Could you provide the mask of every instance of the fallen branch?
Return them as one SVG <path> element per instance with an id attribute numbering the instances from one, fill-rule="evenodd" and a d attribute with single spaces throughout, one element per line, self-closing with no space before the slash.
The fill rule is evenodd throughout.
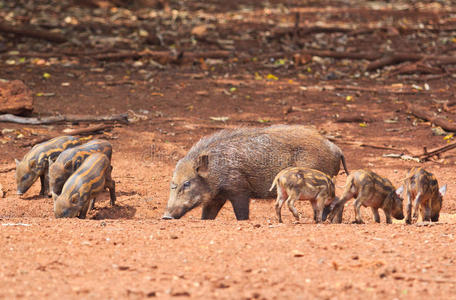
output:
<path id="1" fill-rule="evenodd" d="M 368 122 L 372 122 L 373 120 L 364 116 L 360 115 L 345 115 L 339 117 L 334 121 L 337 123 L 359 123 Z"/>
<path id="2" fill-rule="evenodd" d="M 436 116 L 431 112 L 425 110 L 425 108 L 421 107 L 416 107 L 411 104 L 408 104 L 407 107 L 411 114 L 421 119 L 426 120 L 438 126 L 447 131 L 456 132 L 456 123 L 452 122 L 440 117 Z"/>
<path id="3" fill-rule="evenodd" d="M 366 68 L 367 71 L 371 71 L 390 65 L 401 63 L 407 61 L 422 61 L 420 60 L 432 61 L 439 65 L 448 64 L 456 64 L 456 57 L 452 56 L 426 55 L 428 54 L 401 53 L 395 53 L 393 54 L 389 54 L 378 59 L 370 63 Z"/>
<path id="4" fill-rule="evenodd" d="M 416 62 L 418 63 L 414 63 L 404 64 L 399 66 L 394 70 L 390 71 L 387 76 L 392 76 L 406 74 L 440 74 L 445 71 L 438 67 L 434 67 L 428 66 L 420 62 Z"/>
<path id="5" fill-rule="evenodd" d="M 300 52 L 300 53 L 314 56 L 325 57 L 329 57 L 339 59 L 356 59 L 375 60 L 381 57 L 381 54 L 375 53 L 369 53 L 343 52 L 337 51 L 319 50 L 315 50 L 309 49 L 311 50 L 305 50 Z"/>
<path id="6" fill-rule="evenodd" d="M 404 280 L 409 281 L 413 280 L 425 282 L 445 283 L 449 283 L 456 284 L 456 280 L 440 278 L 435 277 L 431 278 L 428 278 L 416 276 L 411 276 L 403 274 L 394 274 L 393 277 L 396 280 Z"/>
<path id="7" fill-rule="evenodd" d="M 5 168 L 0 169 L 0 173 L 7 173 L 12 171 L 16 169 L 16 167 L 14 166 L 10 166 Z"/>
<path id="8" fill-rule="evenodd" d="M 445 146 L 434 149 L 430 151 L 427 151 L 425 147 L 424 152 L 424 153 L 418 156 L 421 159 L 419 160 L 425 161 L 429 160 L 430 157 L 436 156 L 438 157 L 443 153 L 456 148 L 456 143 L 452 143 L 452 144 L 445 145 Z"/>
<path id="9" fill-rule="evenodd" d="M 183 59 L 213 58 L 229 58 L 232 52 L 219 50 L 214 51 L 198 52 L 182 52 L 176 55 L 171 52 L 167 51 L 155 51 L 145 50 L 143 51 L 127 51 L 112 53 L 108 53 L 91 56 L 93 58 L 99 60 L 118 60 L 127 58 L 138 59 L 144 57 L 149 57 L 154 59 L 163 60 L 170 62 L 177 62 Z"/>
<path id="10" fill-rule="evenodd" d="M 10 114 L 4 114 L 0 116 L 0 122 L 7 122 L 23 124 L 32 125 L 40 125 L 57 123 L 64 122 L 116 122 L 128 123 L 128 115 L 126 114 L 111 115 L 105 116 L 81 116 L 75 115 L 57 116 L 53 116 L 40 118 L 30 117 L 31 118 L 20 117 Z"/>
<path id="11" fill-rule="evenodd" d="M 399 94 L 416 94 L 418 93 L 423 94 L 436 93 L 435 91 L 417 90 L 406 90 L 394 88 L 390 86 L 367 87 L 363 87 L 350 85 L 325 85 L 323 86 L 317 86 L 301 87 L 305 90 L 312 91 L 320 91 L 343 90 L 350 90 L 362 92 L 382 93 Z"/>
<path id="12" fill-rule="evenodd" d="M 67 38 L 61 34 L 38 29 L 29 26 L 25 26 L 11 25 L 4 22 L 0 22 L 0 32 L 4 32 L 6 33 L 29 37 L 39 39 L 46 40 L 51 42 L 62 43 L 67 42 Z"/>
<path id="13" fill-rule="evenodd" d="M 113 125 L 109 125 L 99 124 L 101 125 L 97 125 L 89 127 L 77 129 L 70 130 L 64 131 L 65 134 L 72 135 L 85 135 L 102 131 L 107 131 L 111 130 L 114 126 Z"/>
<path id="14" fill-rule="evenodd" d="M 341 143 L 358 146 L 360 147 L 377 149 L 382 150 L 389 150 L 402 151 L 406 151 L 405 149 L 397 148 L 382 146 L 374 145 L 356 141 L 350 142 L 352 141 L 348 141 L 340 142 L 339 140 L 339 143 Z"/>

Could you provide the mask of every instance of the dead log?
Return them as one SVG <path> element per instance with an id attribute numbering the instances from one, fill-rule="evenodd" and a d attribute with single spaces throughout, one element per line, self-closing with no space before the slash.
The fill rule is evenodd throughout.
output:
<path id="1" fill-rule="evenodd" d="M 57 123 L 66 122 L 75 122 L 73 123 L 82 122 L 115 122 L 128 123 L 128 115 L 126 114 L 111 115 L 103 116 L 88 116 L 68 115 L 44 117 L 43 118 L 29 117 L 31 118 L 20 117 L 10 114 L 4 114 L 0 116 L 0 122 L 8 122 L 21 124 L 34 125 L 40 125 Z"/>
<path id="2" fill-rule="evenodd" d="M 367 53 L 360 52 L 362 53 L 352 52 L 331 51 L 325 50 L 316 50 L 308 49 L 310 50 L 305 50 L 300 52 L 300 53 L 314 56 L 325 57 L 329 57 L 339 59 L 353 59 L 357 60 L 361 59 L 370 60 L 375 60 L 381 57 L 381 54 L 377 53 L 371 53 L 365 52 Z"/>
<path id="3" fill-rule="evenodd" d="M 28 88 L 22 81 L 18 80 L 15 80 L 7 82 L 0 82 L 0 113 L 15 114 L 22 114 L 31 112 L 33 109 L 33 98 L 31 92 Z"/>
<path id="4" fill-rule="evenodd" d="M 395 53 L 393 54 L 389 54 L 378 59 L 370 63 L 366 68 L 367 71 L 370 71 L 385 67 L 386 66 L 393 65 L 408 61 L 414 62 L 415 61 L 431 61 L 438 65 L 456 64 L 456 57 L 452 56 L 444 56 L 423 54 L 405 53 Z"/>
<path id="5" fill-rule="evenodd" d="M 447 120 L 441 117 L 436 116 L 431 112 L 422 107 L 417 107 L 411 104 L 408 104 L 407 107 L 411 114 L 418 118 L 429 121 L 437 126 L 439 126 L 443 129 L 447 131 L 456 132 L 456 123 Z"/>
<path id="6" fill-rule="evenodd" d="M 0 22 L 0 32 L 22 36 L 39 39 L 50 41 L 50 42 L 61 43 L 67 42 L 67 38 L 63 35 L 58 33 L 46 31 L 29 26 L 24 26 L 14 25 L 8 24 L 4 22 Z"/>

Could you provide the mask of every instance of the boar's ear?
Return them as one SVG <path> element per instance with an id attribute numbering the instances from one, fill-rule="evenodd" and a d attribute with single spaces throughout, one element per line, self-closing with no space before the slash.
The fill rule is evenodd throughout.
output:
<path id="1" fill-rule="evenodd" d="M 15 159 L 16 166 L 17 165 L 21 164 L 19 163 L 21 162 L 17 159 Z"/>
<path id="2" fill-rule="evenodd" d="M 30 160 L 29 163 L 29 167 L 30 169 L 34 169 L 36 166 L 36 160 L 34 159 L 32 160 Z"/>
<path id="3" fill-rule="evenodd" d="M 208 175 L 209 163 L 209 159 L 208 155 L 205 154 L 200 156 L 199 155 L 195 170 L 200 177 L 206 178 Z"/>
<path id="4" fill-rule="evenodd" d="M 64 166 L 65 171 L 66 170 L 70 170 L 71 168 L 71 160 L 67 162 L 66 162 Z"/>
<path id="5" fill-rule="evenodd" d="M 401 186 L 400 187 L 395 190 L 397 191 L 395 191 L 398 196 L 401 196 L 404 190 L 404 186 L 403 185 Z"/>
<path id="6" fill-rule="evenodd" d="M 446 193 L 447 189 L 447 185 L 446 184 L 440 188 L 439 191 L 440 195 L 443 197 Z"/>

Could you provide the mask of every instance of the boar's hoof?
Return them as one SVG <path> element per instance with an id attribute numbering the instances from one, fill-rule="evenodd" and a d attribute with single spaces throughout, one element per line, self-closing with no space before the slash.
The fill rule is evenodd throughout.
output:
<path id="1" fill-rule="evenodd" d="M 169 220 L 174 219 L 172 216 L 168 215 L 163 215 L 162 218 L 164 220 Z"/>

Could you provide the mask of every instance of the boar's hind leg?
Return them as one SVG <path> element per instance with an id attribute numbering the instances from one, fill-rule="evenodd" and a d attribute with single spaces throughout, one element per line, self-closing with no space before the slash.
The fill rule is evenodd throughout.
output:
<path id="1" fill-rule="evenodd" d="M 374 216 L 374 219 L 376 223 L 380 223 L 380 216 L 377 208 L 371 207 L 372 212 Z"/>
<path id="2" fill-rule="evenodd" d="M 230 197 L 229 199 L 233 207 L 235 215 L 237 220 L 248 220 L 249 218 L 249 208 L 250 196 L 241 194 L 234 197 Z"/>
<path id="3" fill-rule="evenodd" d="M 226 202 L 226 199 L 214 199 L 209 203 L 203 206 L 201 219 L 206 220 L 211 220 L 215 219 L 218 214 L 220 210 Z"/>

